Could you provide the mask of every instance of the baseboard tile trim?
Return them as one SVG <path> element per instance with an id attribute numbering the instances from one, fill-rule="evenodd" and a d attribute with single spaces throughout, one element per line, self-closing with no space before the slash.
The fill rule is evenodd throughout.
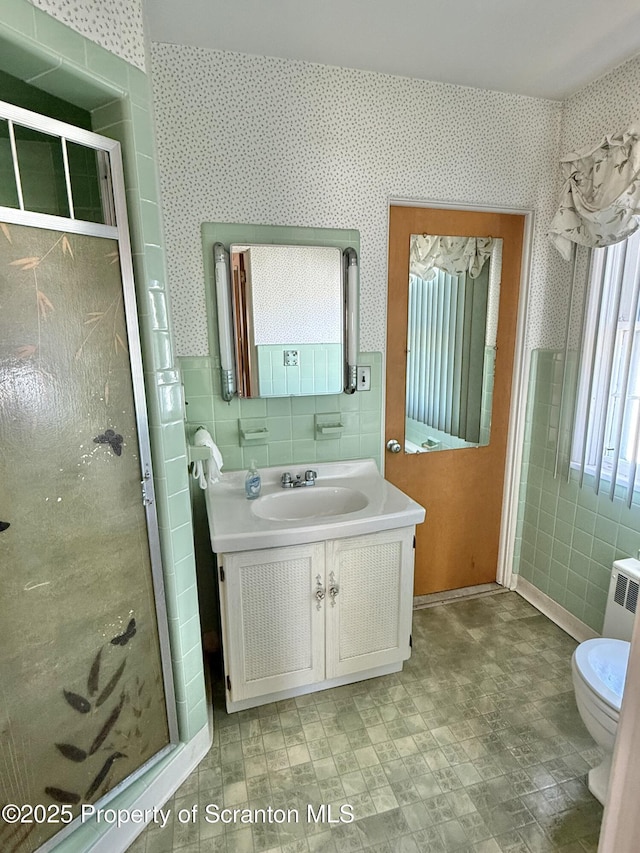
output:
<path id="1" fill-rule="evenodd" d="M 600 636 L 597 632 L 576 617 L 567 610 L 520 575 L 517 576 L 515 591 L 534 607 L 572 637 L 579 643 Z"/>

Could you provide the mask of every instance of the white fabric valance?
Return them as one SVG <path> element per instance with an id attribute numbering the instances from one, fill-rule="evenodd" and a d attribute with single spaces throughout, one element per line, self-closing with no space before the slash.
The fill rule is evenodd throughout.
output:
<path id="1" fill-rule="evenodd" d="M 478 277 L 487 259 L 491 256 L 494 240 L 490 237 L 456 237 L 425 235 L 412 235 L 410 250 L 410 272 L 426 281 L 435 279 L 437 269 L 453 275 L 468 273 L 472 279 Z"/>
<path id="2" fill-rule="evenodd" d="M 622 241 L 638 228 L 636 216 L 640 211 L 640 129 L 632 126 L 629 130 L 607 136 L 595 147 L 569 154 L 560 161 L 564 181 L 559 208 L 551 222 L 550 237 L 564 258 L 570 261 L 573 243 L 595 248 L 607 246 Z"/>

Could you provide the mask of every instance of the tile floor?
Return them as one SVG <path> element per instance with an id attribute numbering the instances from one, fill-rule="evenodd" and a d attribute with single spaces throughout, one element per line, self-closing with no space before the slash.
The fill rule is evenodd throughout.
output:
<path id="1" fill-rule="evenodd" d="M 413 655 L 403 672 L 227 716 L 219 685 L 216 697 L 214 742 L 210 754 L 170 801 L 171 814 L 198 803 L 201 815 L 207 804 L 236 808 L 297 810 L 300 822 L 272 823 L 223 825 L 200 821 L 147 829 L 129 849 L 138 853 L 244 851 L 248 853 L 347 853 L 364 849 L 372 853 L 527 853 L 596 851 L 602 810 L 585 786 L 586 772 L 600 757 L 575 708 L 570 669 L 574 641 L 517 595 L 506 592 L 415 611 L 413 627 Z M 334 820 L 343 804 L 353 806 L 354 822 L 334 824 L 307 822 L 307 804 L 331 803 Z"/>

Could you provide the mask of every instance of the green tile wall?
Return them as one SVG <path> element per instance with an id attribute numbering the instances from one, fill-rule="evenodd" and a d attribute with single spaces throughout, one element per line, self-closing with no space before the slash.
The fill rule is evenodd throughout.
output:
<path id="1" fill-rule="evenodd" d="M 187 416 L 187 430 L 189 439 L 200 424 L 209 430 L 220 449 L 225 462 L 225 470 L 244 470 L 254 458 L 262 466 L 361 458 L 374 458 L 379 468 L 381 461 L 382 398 L 382 357 L 380 353 L 361 353 L 359 364 L 372 366 L 371 391 L 345 394 L 297 397 L 240 399 L 236 396 L 228 403 L 222 401 L 217 360 L 210 357 L 183 357 L 179 359 L 184 384 Z M 261 418 L 269 429 L 268 442 L 264 445 L 241 447 L 239 441 L 238 418 Z M 314 434 L 314 414 L 338 412 L 345 429 L 338 439 L 316 440 Z"/>
<path id="2" fill-rule="evenodd" d="M 526 579 L 596 631 L 601 631 L 612 565 L 615 559 L 636 556 L 640 545 L 640 497 L 637 493 L 630 509 L 622 499 L 610 500 L 608 494 L 595 495 L 590 477 L 580 489 L 576 472 L 571 469 L 569 475 L 554 477 L 557 432 L 560 416 L 560 393 L 562 381 L 563 353 L 538 349 L 532 353 L 528 393 L 524 455 L 514 567 Z"/>
<path id="3" fill-rule="evenodd" d="M 256 345 L 260 397 L 280 397 L 294 395 L 314 395 L 328 393 L 341 393 L 343 383 L 344 369 L 341 344 L 316 344 L 300 343 L 293 340 L 284 343 Z M 298 365 L 285 365 L 283 355 L 288 349 L 297 351 Z"/>
<path id="4" fill-rule="evenodd" d="M 30 85 L 19 79 L 0 70 L 0 100 L 8 101 L 15 105 L 67 122 L 84 129 L 91 130 L 91 115 L 87 110 L 79 108 L 65 100 L 43 92 L 34 85 Z"/>
<path id="5" fill-rule="evenodd" d="M 31 5 L 27 0 L 0 0 L 0 70 L 91 113 L 93 130 L 116 139 L 122 143 L 150 431 L 165 586 L 181 742 L 187 742 L 208 723 L 200 642 L 195 566 L 183 415 L 181 379 L 173 357 L 159 202 L 149 84 L 145 74 Z M 58 845 L 61 853 L 88 849 L 105 827 L 88 822 Z M 116 799 L 117 806 L 125 808 L 155 775 L 173 759 L 169 756 Z"/>
<path id="6" fill-rule="evenodd" d="M 32 211 L 68 216 L 68 207 L 61 149 L 59 142 L 51 137 L 21 128 L 16 131 L 18 153 L 25 204 Z M 91 117 L 90 113 L 0 70 L 0 99 L 84 129 L 91 130 Z M 103 222 L 95 153 L 69 141 L 67 147 L 75 213 L 76 218 L 97 222 Z M 3 205 L 18 208 L 18 201 L 6 122 L 0 122 L 0 201 Z"/>

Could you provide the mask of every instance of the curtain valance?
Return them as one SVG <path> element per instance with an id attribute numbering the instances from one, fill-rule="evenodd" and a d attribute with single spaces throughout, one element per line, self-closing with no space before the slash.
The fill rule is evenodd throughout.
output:
<path id="1" fill-rule="evenodd" d="M 638 228 L 636 216 L 640 211 L 640 128 L 633 127 L 628 130 L 607 136 L 594 147 L 569 154 L 560 161 L 564 181 L 559 208 L 551 222 L 550 237 L 565 259 L 570 260 L 573 243 L 595 248 L 607 246 L 625 239 Z"/>
<path id="2" fill-rule="evenodd" d="M 487 259 L 491 256 L 494 240 L 490 237 L 456 237 L 425 235 L 412 235 L 410 251 L 410 272 L 426 281 L 434 279 L 438 269 L 450 274 L 457 275 L 468 273 L 472 279 L 478 277 Z"/>

